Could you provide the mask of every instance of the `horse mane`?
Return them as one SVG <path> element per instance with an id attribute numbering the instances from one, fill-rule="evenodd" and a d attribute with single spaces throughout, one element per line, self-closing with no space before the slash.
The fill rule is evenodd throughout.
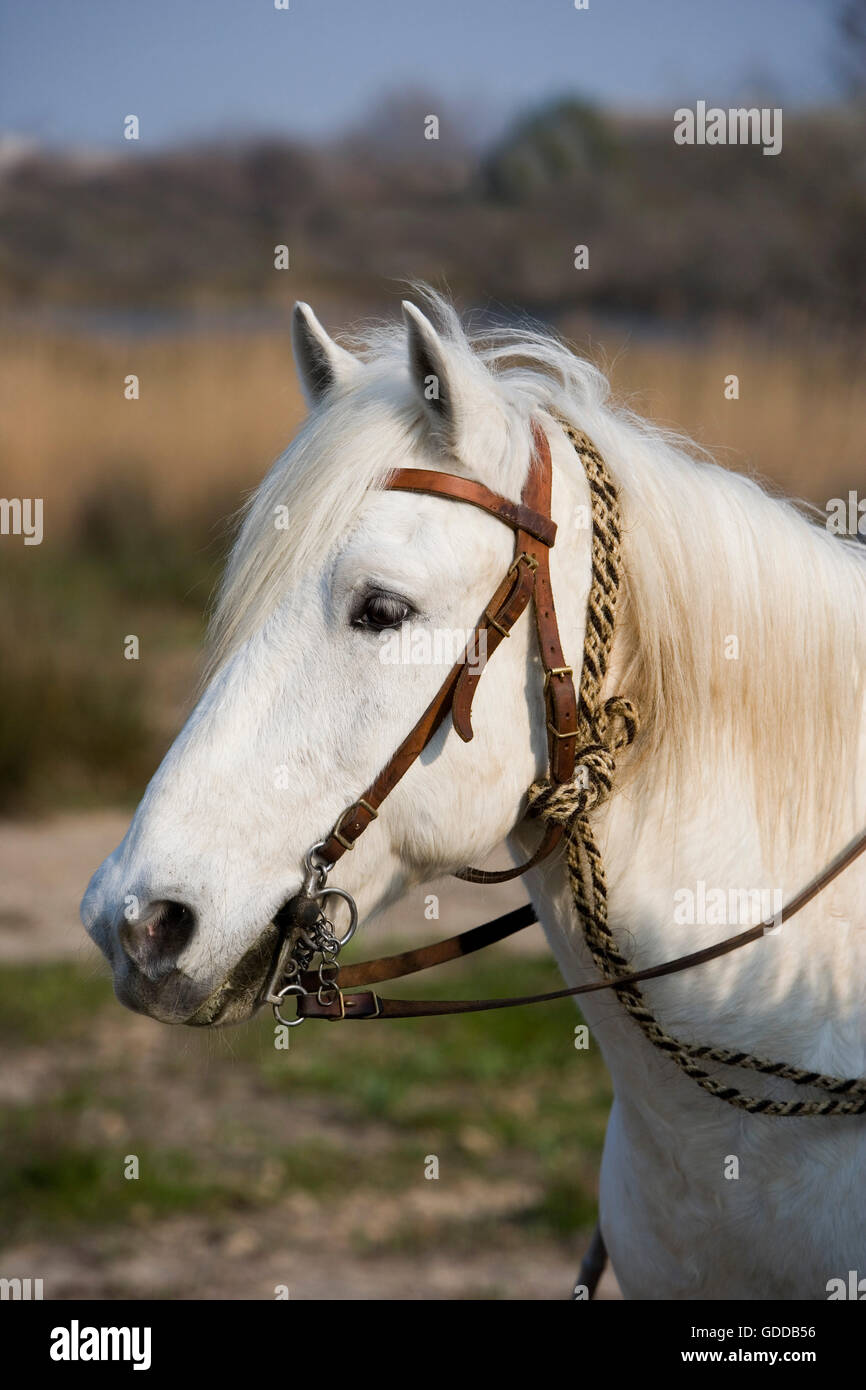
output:
<path id="1" fill-rule="evenodd" d="M 473 330 L 464 326 L 450 302 L 425 287 L 415 287 L 439 327 L 456 381 L 484 378 L 493 406 L 505 417 L 504 456 L 489 463 L 489 451 L 468 449 L 467 467 L 507 496 L 518 497 L 529 455 L 529 421 L 540 412 L 566 419 L 594 439 L 618 486 L 623 519 L 624 589 L 618 623 L 622 655 L 616 688 L 637 703 L 642 728 L 632 758 L 633 771 L 662 768 L 672 785 L 683 768 L 699 780 L 710 763 L 710 738 L 731 743 L 731 776 L 747 762 L 759 825 L 768 843 L 782 825 L 790 839 L 806 821 L 832 845 L 863 815 L 864 787 L 856 781 L 866 697 L 866 547 L 832 536 L 805 504 L 771 496 L 756 480 L 721 467 L 690 441 L 611 403 L 606 376 L 550 333 L 514 327 Z M 366 364 L 350 391 L 313 413 L 248 502 L 220 589 L 211 625 L 208 675 L 220 667 L 247 637 L 262 626 L 295 581 L 333 549 L 396 459 L 408 466 L 423 460 L 427 429 L 408 377 L 404 328 L 392 323 L 372 326 L 359 338 L 343 340 Z M 287 507 L 288 530 L 273 525 L 277 506 Z"/>

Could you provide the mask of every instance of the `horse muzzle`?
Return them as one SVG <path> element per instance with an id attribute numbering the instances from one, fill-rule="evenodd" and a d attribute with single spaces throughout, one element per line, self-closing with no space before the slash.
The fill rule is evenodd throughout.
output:
<path id="1" fill-rule="evenodd" d="M 327 868 L 313 862 L 314 849 L 306 857 L 306 874 L 301 890 L 284 904 L 256 941 L 226 978 L 184 1022 L 191 1026 L 216 1026 L 245 1021 L 262 1005 L 270 1004 L 277 1022 L 291 1027 L 299 1020 L 285 1019 L 280 1012 L 280 1005 L 288 996 L 307 992 L 300 982 L 316 956 L 321 957 L 318 969 L 319 993 L 325 996 L 333 989 L 339 952 L 355 933 L 359 921 L 355 900 L 344 890 L 327 887 Z M 337 937 L 332 924 L 325 915 L 325 899 L 336 896 L 348 905 L 350 916 L 349 926 L 343 937 Z"/>

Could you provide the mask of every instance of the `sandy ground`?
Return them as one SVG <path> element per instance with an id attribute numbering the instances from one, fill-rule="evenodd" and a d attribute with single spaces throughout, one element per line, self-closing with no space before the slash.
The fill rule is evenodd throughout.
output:
<path id="1" fill-rule="evenodd" d="M 371 1260 L 358 1257 L 358 1231 L 377 1238 L 406 1213 L 404 1196 L 393 1212 L 387 1194 L 376 1198 L 375 1209 L 361 1210 L 351 1192 L 329 1209 L 326 1223 L 317 1204 L 302 1193 L 260 1212 L 219 1217 L 181 1216 L 143 1225 L 132 1246 L 113 1229 L 55 1240 L 43 1240 L 2 1250 L 2 1272 L 38 1270 L 49 1298 L 273 1298 L 276 1285 L 287 1285 L 293 1299 L 369 1299 L 568 1298 L 582 1250 L 567 1256 L 549 1241 L 524 1242 L 512 1253 L 480 1250 L 434 1251 L 427 1257 L 393 1251 Z M 124 812 L 66 815 L 34 823 L 0 822 L 0 964 L 66 959 L 95 963 L 98 957 L 78 922 L 78 903 L 90 872 L 121 839 L 129 819 Z M 526 899 L 519 883 L 481 890 L 449 879 L 423 890 L 440 892 L 449 935 L 516 906 Z M 460 1184 L 449 1196 L 455 1213 L 497 1214 L 526 1199 L 513 1182 Z M 52 1067 L 43 1050 L 22 1063 L 0 1088 L 0 1101 L 32 1103 L 51 1093 Z M 406 901 L 381 918 L 370 934 L 391 941 L 402 936 L 400 918 L 408 913 L 416 924 L 420 913 Z M 143 1065 L 162 1035 L 148 1019 L 134 1019 L 134 1034 Z M 539 928 L 530 928 L 516 949 L 541 953 L 545 948 Z M 598 1295 L 607 1300 L 621 1297 L 614 1276 L 607 1271 Z M 165 1112 L 169 1130 L 172 1112 L 183 1113 L 185 1126 L 192 1121 L 189 1097 Z M 334 1120 L 323 1111 L 304 1119 L 320 1133 Z M 357 1134 L 330 1137 L 357 1145 Z M 291 1232 L 291 1260 L 281 1232 Z M 422 1187 L 416 1199 L 419 1204 L 432 1200 Z M 432 921 L 430 937 L 440 934 Z"/>
<path id="2" fill-rule="evenodd" d="M 3 1250 L 3 1270 L 41 1271 L 46 1299 L 148 1299 L 155 1298 L 226 1300 L 275 1298 L 278 1286 L 286 1286 L 294 1301 L 467 1300 L 474 1299 L 567 1300 L 577 1272 L 574 1260 L 552 1257 L 548 1246 L 522 1246 L 511 1255 L 500 1252 L 390 1255 L 360 1262 L 352 1241 L 340 1238 L 341 1224 L 334 1220 L 324 1229 L 319 1211 L 308 1211 L 299 1203 L 285 1209 L 273 1208 L 251 1220 L 214 1223 L 192 1218 L 161 1222 L 139 1234 L 133 1254 L 111 1232 L 88 1237 L 86 1242 L 36 1243 Z M 602 1302 L 621 1298 L 613 1273 L 607 1269 L 595 1297 Z M 375 1210 L 362 1213 L 374 1237 L 387 1217 L 387 1202 L 377 1201 Z M 463 1209 L 482 1203 L 486 1189 L 482 1186 L 454 1192 Z M 341 1210 L 338 1214 L 343 1222 L 352 1214 Z"/>

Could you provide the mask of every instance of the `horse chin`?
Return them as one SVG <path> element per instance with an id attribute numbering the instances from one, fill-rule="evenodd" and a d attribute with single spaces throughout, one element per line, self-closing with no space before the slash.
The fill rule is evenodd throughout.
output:
<path id="1" fill-rule="evenodd" d="M 188 1026 L 197 1027 L 225 1026 L 247 1021 L 262 1004 L 263 987 L 271 970 L 279 934 L 275 924 L 270 922 L 255 943 L 243 956 L 219 985 L 184 1023 Z"/>

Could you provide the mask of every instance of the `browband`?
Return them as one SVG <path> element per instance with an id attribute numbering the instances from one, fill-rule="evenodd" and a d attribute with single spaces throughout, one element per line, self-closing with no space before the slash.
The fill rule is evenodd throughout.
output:
<path id="1" fill-rule="evenodd" d="M 557 526 L 549 517 L 542 515 L 523 503 L 516 504 L 478 482 L 442 472 L 405 468 L 394 470 L 384 485 L 386 490 L 402 490 L 443 496 L 468 503 L 486 511 L 516 531 L 523 530 L 550 547 L 554 544 Z"/>

